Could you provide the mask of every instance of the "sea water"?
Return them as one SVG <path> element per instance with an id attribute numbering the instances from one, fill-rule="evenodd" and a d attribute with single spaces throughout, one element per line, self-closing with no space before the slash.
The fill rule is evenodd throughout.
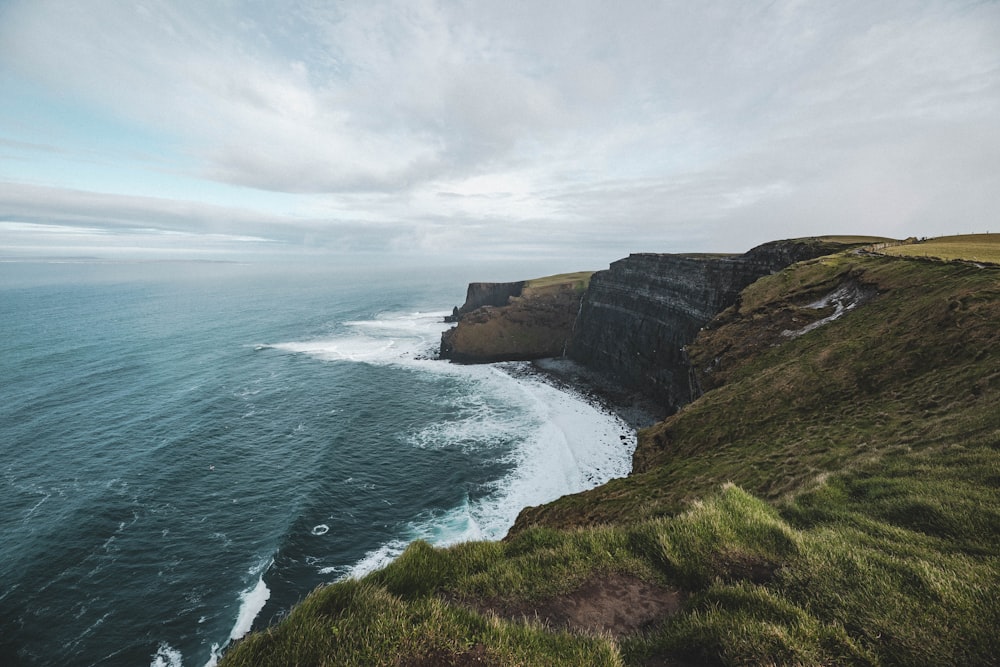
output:
<path id="1" fill-rule="evenodd" d="M 211 665 L 231 641 L 279 619 L 316 586 L 384 567 L 416 538 L 438 545 L 503 537 L 521 509 L 628 474 L 634 441 L 633 432 L 613 415 L 513 364 L 462 366 L 434 359 L 446 312 L 463 298 L 465 281 L 446 273 L 327 271 L 266 271 L 237 264 L 103 265 L 3 262 L 0 267 L 0 661 L 5 665 Z"/>

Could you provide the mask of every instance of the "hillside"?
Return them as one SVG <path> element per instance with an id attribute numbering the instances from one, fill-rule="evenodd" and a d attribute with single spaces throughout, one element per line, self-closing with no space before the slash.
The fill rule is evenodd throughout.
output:
<path id="1" fill-rule="evenodd" d="M 992 233 L 949 236 L 921 240 L 908 243 L 889 245 L 880 251 L 885 254 L 899 256 L 920 257 L 947 260 L 959 260 L 980 263 L 1000 264 L 1000 234 Z"/>
<path id="2" fill-rule="evenodd" d="M 641 434 L 631 476 L 523 513 L 508 538 L 498 543 L 469 543 L 441 551 L 418 541 L 385 570 L 317 590 L 281 624 L 243 640 L 227 653 L 222 665 L 653 665 L 742 664 L 976 665 L 993 663 L 1000 650 L 1000 435 L 1000 266 L 875 255 L 849 250 L 794 265 L 753 283 L 687 347 L 696 400 Z"/>

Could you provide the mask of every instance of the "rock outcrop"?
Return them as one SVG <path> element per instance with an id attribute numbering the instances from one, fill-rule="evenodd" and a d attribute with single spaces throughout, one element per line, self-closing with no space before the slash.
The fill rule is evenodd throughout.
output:
<path id="1" fill-rule="evenodd" d="M 463 316 L 485 306 L 499 307 L 507 305 L 510 299 L 521 295 L 525 285 L 525 281 L 499 283 L 487 282 L 476 282 L 468 284 L 466 299 L 462 307 L 455 307 L 451 315 L 445 318 L 445 322 L 459 322 Z"/>
<path id="2" fill-rule="evenodd" d="M 692 394 L 684 348 L 715 315 L 735 303 L 741 290 L 758 279 L 800 261 L 843 250 L 844 244 L 808 239 L 773 242 L 757 247 L 742 255 L 635 254 L 613 263 L 608 270 L 595 272 L 583 301 L 568 351 L 568 356 L 592 369 L 612 377 L 624 386 L 664 403 L 669 413 L 688 402 Z"/>
<path id="3" fill-rule="evenodd" d="M 440 352 L 442 358 L 464 363 L 485 363 L 499 361 L 528 360 L 564 355 L 590 273 L 553 277 L 518 283 L 474 283 L 470 284 L 466 304 L 454 311 L 449 321 L 458 321 L 457 326 L 443 333 Z M 518 294 L 512 294 L 515 285 Z"/>

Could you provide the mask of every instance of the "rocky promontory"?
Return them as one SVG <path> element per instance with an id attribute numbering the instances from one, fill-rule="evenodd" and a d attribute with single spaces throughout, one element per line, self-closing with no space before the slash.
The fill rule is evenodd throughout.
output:
<path id="1" fill-rule="evenodd" d="M 472 283 L 469 287 L 465 304 L 455 310 L 449 319 L 458 325 L 443 333 L 440 352 L 442 358 L 464 363 L 485 363 L 499 361 L 529 360 L 564 355 L 590 276 L 589 272 L 564 274 L 515 283 Z"/>
<path id="2" fill-rule="evenodd" d="M 466 299 L 462 307 L 455 307 L 451 315 L 445 318 L 445 322 L 459 322 L 463 316 L 485 306 L 505 306 L 511 298 L 520 296 L 526 283 L 522 281 L 514 282 L 473 282 L 468 285 Z"/>

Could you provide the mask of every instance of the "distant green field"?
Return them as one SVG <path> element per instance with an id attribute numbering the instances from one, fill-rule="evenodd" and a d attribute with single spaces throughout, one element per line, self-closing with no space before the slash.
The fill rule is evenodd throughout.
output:
<path id="1" fill-rule="evenodd" d="M 962 260 L 978 262 L 1000 263 L 1000 233 L 984 234 L 959 235 L 935 238 L 925 241 L 885 248 L 881 252 L 888 255 L 914 257 L 930 257 L 948 260 Z"/>
<path id="2" fill-rule="evenodd" d="M 846 244 L 854 244 L 877 243 L 892 242 L 896 240 L 887 237 L 856 235 L 841 235 L 839 236 L 835 235 L 833 236 L 822 236 L 817 238 L 822 241 Z"/>
<path id="3" fill-rule="evenodd" d="M 526 282 L 525 287 L 531 289 L 540 289 L 557 285 L 568 284 L 575 284 L 578 289 L 586 289 L 593 271 L 583 271 L 579 272 L 559 274 L 533 279 Z"/>

